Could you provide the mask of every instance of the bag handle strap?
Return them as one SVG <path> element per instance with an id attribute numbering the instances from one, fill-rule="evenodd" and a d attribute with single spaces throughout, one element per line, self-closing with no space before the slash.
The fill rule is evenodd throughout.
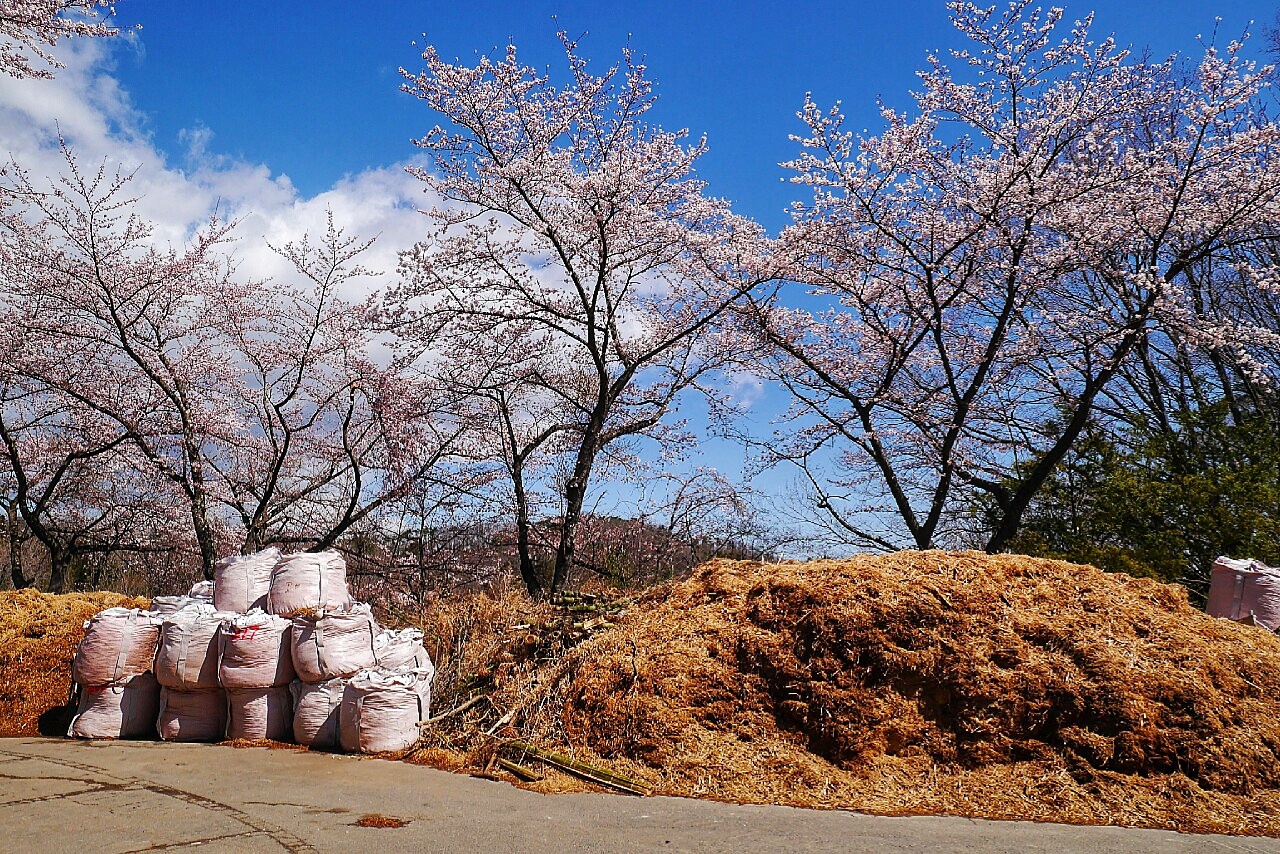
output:
<path id="1" fill-rule="evenodd" d="M 132 614 L 127 618 L 125 630 L 123 631 L 112 679 L 113 682 L 118 680 L 123 676 L 128 659 L 133 647 L 134 630 L 138 615 Z"/>

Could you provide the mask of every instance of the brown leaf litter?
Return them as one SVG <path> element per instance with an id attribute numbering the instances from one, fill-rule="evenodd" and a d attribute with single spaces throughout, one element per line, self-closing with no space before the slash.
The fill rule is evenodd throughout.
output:
<path id="1" fill-rule="evenodd" d="M 400 828 L 410 824 L 408 820 L 383 815 L 375 813 L 362 815 L 357 821 L 353 823 L 354 826 L 374 828 Z"/>

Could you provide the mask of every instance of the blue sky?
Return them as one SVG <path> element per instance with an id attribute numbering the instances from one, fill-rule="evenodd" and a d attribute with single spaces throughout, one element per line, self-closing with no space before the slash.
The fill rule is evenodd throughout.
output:
<path id="1" fill-rule="evenodd" d="M 559 67 L 557 28 L 586 35 L 582 51 L 600 65 L 611 63 L 627 40 L 646 60 L 659 86 L 658 122 L 707 134 L 712 149 L 699 168 L 714 193 L 732 199 L 740 211 L 775 229 L 784 222 L 783 209 L 793 195 L 777 165 L 796 151 L 786 136 L 800 127 L 793 115 L 810 89 L 823 104 L 841 98 L 858 127 L 876 127 L 875 97 L 901 107 L 928 50 L 957 45 L 942 0 L 875 2 L 720 0 L 615 3 L 574 0 L 337 3 L 245 2 L 175 4 L 169 0 L 121 0 L 116 10 L 122 23 L 141 23 L 138 51 L 119 50 L 116 75 L 144 116 L 155 145 L 178 163 L 185 148 L 181 131 L 202 127 L 212 132 L 209 149 L 286 174 L 304 196 L 319 193 L 344 175 L 399 163 L 415 154 L 409 140 L 431 128 L 435 118 L 412 98 L 399 92 L 399 67 L 417 70 L 422 44 L 434 43 L 445 56 L 468 58 L 514 41 L 529 63 Z M 1097 9 L 1095 36 L 1115 32 L 1119 41 L 1163 55 L 1176 51 L 1195 56 L 1197 33 L 1208 37 L 1220 16 L 1220 40 L 1236 36 L 1254 19 L 1255 54 L 1278 4 L 1255 2 L 1141 2 L 1137 0 L 1066 5 L 1069 18 Z"/>

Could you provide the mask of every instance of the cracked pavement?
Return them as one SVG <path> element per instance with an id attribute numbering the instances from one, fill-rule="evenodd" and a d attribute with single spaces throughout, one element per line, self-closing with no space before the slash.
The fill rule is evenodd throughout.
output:
<path id="1" fill-rule="evenodd" d="M 205 852 L 319 852 L 373 849 L 394 851 L 697 851 L 701 852 L 852 851 L 1130 852 L 1155 851 L 1280 852 L 1280 840 L 1179 834 L 1172 832 L 930 817 L 893 818 L 768 806 L 745 806 L 664 797 L 638 798 L 607 794 L 543 796 L 502 784 L 385 760 L 309 752 L 150 742 L 75 741 L 34 738 L 0 738 L 0 817 L 4 830 L 0 850 L 48 852 L 118 852 L 190 850 Z M 368 813 L 407 821 L 403 827 L 359 827 L 356 821 Z"/>

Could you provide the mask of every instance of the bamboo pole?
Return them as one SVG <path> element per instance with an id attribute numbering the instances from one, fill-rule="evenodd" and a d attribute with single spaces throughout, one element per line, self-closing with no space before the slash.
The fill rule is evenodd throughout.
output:
<path id="1" fill-rule="evenodd" d="M 589 764 L 580 762 L 564 755 L 538 748 L 521 741 L 514 740 L 506 743 L 505 747 L 510 748 L 581 779 L 638 796 L 648 796 L 651 790 L 649 786 L 640 782 Z"/>
<path id="2" fill-rule="evenodd" d="M 497 758 L 497 765 L 510 773 L 525 782 L 536 782 L 540 781 L 544 778 L 532 770 L 524 766 L 503 758 Z"/>

